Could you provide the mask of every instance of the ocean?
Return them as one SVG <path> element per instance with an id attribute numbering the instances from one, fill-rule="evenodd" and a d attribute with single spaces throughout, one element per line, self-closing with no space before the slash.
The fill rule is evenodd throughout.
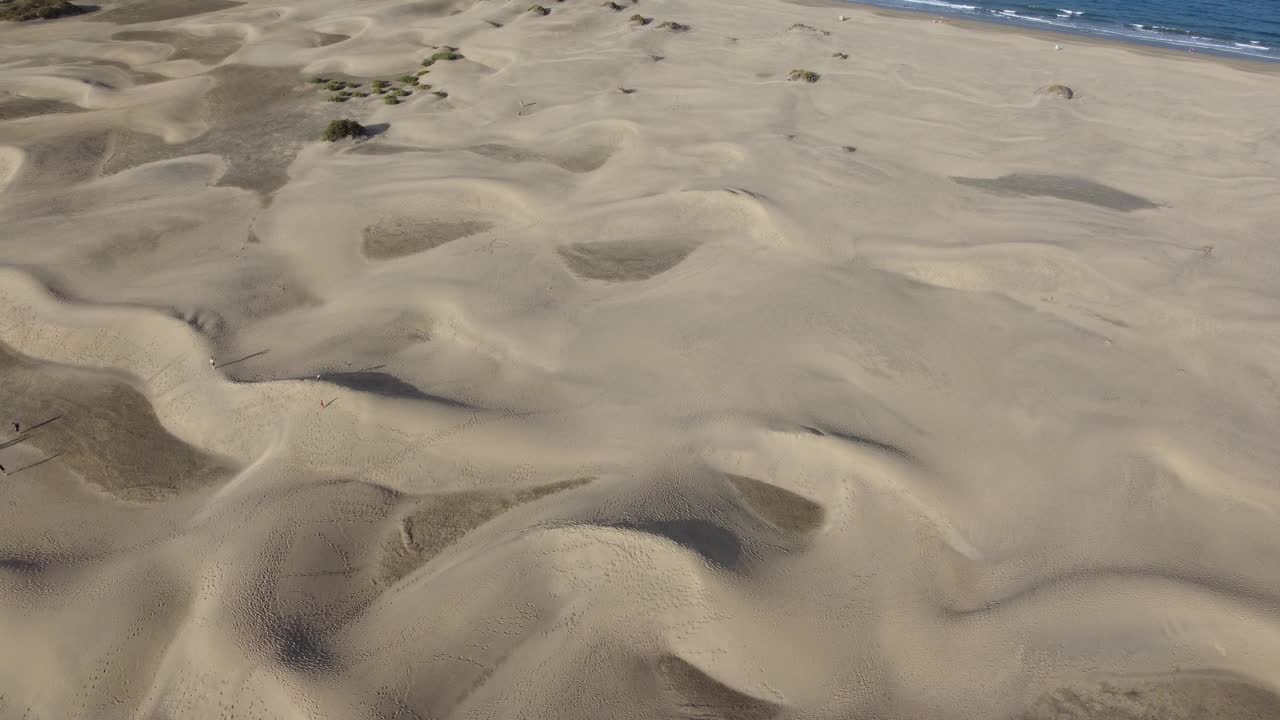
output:
<path id="1" fill-rule="evenodd" d="M 1030 4 L 1012 0 L 860 0 L 860 3 L 992 21 L 1005 24 L 1080 33 L 1192 51 L 1252 57 L 1280 61 L 1280 0 L 1055 0 L 1062 4 L 1054 6 Z"/>

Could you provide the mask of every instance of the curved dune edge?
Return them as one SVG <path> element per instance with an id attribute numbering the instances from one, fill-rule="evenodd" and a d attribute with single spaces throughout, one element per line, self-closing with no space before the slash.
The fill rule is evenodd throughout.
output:
<path id="1" fill-rule="evenodd" d="M 293 380 L 245 384 L 228 381 L 208 364 L 209 345 L 185 323 L 157 312 L 128 308 L 74 305 L 61 302 L 32 276 L 10 267 L 0 269 L 0 341 L 26 356 L 51 362 L 126 372 L 141 380 L 142 387 L 164 429 L 190 445 L 249 464 L 275 445 L 281 431 L 308 435 L 354 433 L 351 445 L 356 445 L 362 432 L 377 433 L 377 428 L 362 427 L 357 418 L 373 404 L 393 405 L 332 384 Z M 362 470 L 360 459 L 343 443 L 307 443 L 307 452 L 294 456 L 302 465 L 335 473 Z M 443 428 L 464 421 L 469 413 L 454 409 L 437 410 Z M 322 402 L 333 404 L 324 414 L 316 412 Z"/>

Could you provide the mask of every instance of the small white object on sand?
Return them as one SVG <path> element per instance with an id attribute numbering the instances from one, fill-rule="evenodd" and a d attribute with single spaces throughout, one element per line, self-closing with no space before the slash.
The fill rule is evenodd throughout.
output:
<path id="1" fill-rule="evenodd" d="M 211 367 L 211 368 L 216 367 L 216 363 L 214 357 L 211 356 L 209 359 L 209 363 Z"/>
<path id="2" fill-rule="evenodd" d="M 847 20 L 848 19 L 846 16 L 842 15 L 839 16 L 839 21 L 843 22 Z"/>
<path id="3" fill-rule="evenodd" d="M 1054 47 L 1055 51 L 1063 49 L 1062 48 L 1062 46 L 1060 45 L 1055 45 Z"/>

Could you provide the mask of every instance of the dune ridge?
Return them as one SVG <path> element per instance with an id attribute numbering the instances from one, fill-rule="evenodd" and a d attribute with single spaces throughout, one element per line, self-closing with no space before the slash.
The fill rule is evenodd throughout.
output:
<path id="1" fill-rule="evenodd" d="M 1280 198 L 1280 75 L 1273 69 L 940 22 L 826 2 L 641 0 L 523 4 L 491 0 L 106 0 L 82 16 L 0 25 L 0 465 L 0 720 L 68 718 L 841 718 L 977 720 L 1280 719 L 1280 453 L 1272 437 L 1280 422 L 1280 253 L 1273 238 Z M 360 121 L 364 137 L 322 143 L 324 126 L 338 117 Z"/>

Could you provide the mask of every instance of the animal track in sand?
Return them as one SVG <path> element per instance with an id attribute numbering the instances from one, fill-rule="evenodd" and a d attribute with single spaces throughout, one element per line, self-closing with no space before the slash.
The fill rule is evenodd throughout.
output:
<path id="1" fill-rule="evenodd" d="M 953 181 L 959 184 L 984 190 L 995 194 L 1016 197 L 1050 197 L 1125 212 L 1159 208 L 1157 204 L 1145 198 L 1087 179 L 1069 176 L 1014 173 L 994 178 L 950 177 Z"/>
<path id="2" fill-rule="evenodd" d="M 628 282 L 650 279 L 675 267 L 685 260 L 699 245 L 692 242 L 670 241 L 665 242 L 619 241 L 607 241 L 591 243 L 579 243 L 557 247 L 557 252 L 570 270 L 577 276 L 587 279 L 614 282 Z"/>
<path id="3" fill-rule="evenodd" d="M 148 399 L 112 374 L 45 363 L 27 358 L 0 346 L 0 404 L 10 416 L 24 419 L 28 429 L 10 442 L 10 455 L 20 448 L 32 454 L 32 459 L 18 462 L 6 457 L 10 473 L 56 455 L 56 461 L 74 470 L 85 481 L 118 498 L 133 501 L 160 500 L 215 483 L 231 476 L 234 470 L 230 464 L 176 439 L 161 426 Z"/>
<path id="4" fill-rule="evenodd" d="M 1277 717 L 1280 696 L 1245 678 L 1225 673 L 1188 673 L 1184 675 L 1135 678 L 1118 678 L 1095 685 L 1062 688 L 1041 696 L 1017 720 L 1146 720 L 1153 717 L 1162 720 L 1196 720 L 1212 718 L 1222 720 L 1271 720 Z"/>
<path id="5" fill-rule="evenodd" d="M 385 539 L 376 575 L 381 583 L 390 585 L 426 563 L 469 532 L 495 517 L 519 505 L 591 482 L 591 478 L 581 478 L 505 493 L 482 491 L 474 491 L 424 496 L 416 499 Z"/>
<path id="6" fill-rule="evenodd" d="M 462 238 L 486 232 L 494 227 L 492 223 L 476 220 L 419 220 L 395 218 L 381 221 L 364 229 L 362 251 L 367 258 L 374 260 L 389 260 L 423 252 Z"/>

